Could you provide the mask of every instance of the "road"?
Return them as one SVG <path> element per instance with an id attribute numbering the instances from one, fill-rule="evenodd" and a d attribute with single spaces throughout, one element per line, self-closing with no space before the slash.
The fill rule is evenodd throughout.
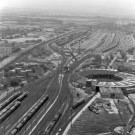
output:
<path id="1" fill-rule="evenodd" d="M 124 135 L 131 135 L 129 133 L 131 129 L 135 122 L 135 103 L 130 99 L 129 98 L 131 105 L 132 103 L 133 109 L 133 114 L 131 118 L 128 122 L 124 130 Z"/>

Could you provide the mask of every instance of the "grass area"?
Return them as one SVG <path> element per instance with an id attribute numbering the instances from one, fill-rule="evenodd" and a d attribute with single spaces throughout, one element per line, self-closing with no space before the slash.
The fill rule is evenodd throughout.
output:
<path id="1" fill-rule="evenodd" d="M 99 114 L 96 114 L 91 111 L 88 110 L 88 109 L 84 111 L 82 115 L 78 118 L 72 126 L 72 127 L 69 132 L 68 135 L 95 135 L 103 133 L 107 133 L 111 135 L 119 135 L 113 131 L 113 128 L 124 124 L 128 121 L 131 115 L 130 111 L 127 108 L 125 104 L 124 105 L 119 103 L 115 103 L 117 107 L 118 105 L 119 107 L 119 113 L 117 114 L 118 113 L 109 114 L 108 111 L 105 110 L 103 106 L 102 108 L 101 106 Z M 100 99 L 96 100 L 101 103 L 105 103 L 107 101 Z M 120 113 L 121 112 L 123 113 Z"/>

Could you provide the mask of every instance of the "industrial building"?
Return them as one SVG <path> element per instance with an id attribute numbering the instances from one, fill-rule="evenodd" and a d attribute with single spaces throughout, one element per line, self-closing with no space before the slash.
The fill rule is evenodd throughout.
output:
<path id="1" fill-rule="evenodd" d="M 108 98 L 119 99 L 123 99 L 123 95 L 124 95 L 121 89 L 119 88 L 105 87 L 100 87 L 100 93 L 102 98 Z"/>

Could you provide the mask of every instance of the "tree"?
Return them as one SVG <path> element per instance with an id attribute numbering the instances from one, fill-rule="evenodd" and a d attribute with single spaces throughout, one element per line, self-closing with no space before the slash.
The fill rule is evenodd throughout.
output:
<path id="1" fill-rule="evenodd" d="M 114 57 L 114 56 L 111 52 L 110 57 L 111 61 Z"/>
<path id="2" fill-rule="evenodd" d="M 107 63 L 110 62 L 110 57 L 107 55 L 105 55 L 105 60 Z"/>
<path id="3" fill-rule="evenodd" d="M 126 51 L 131 55 L 133 55 L 134 47 L 129 49 Z"/>
<path id="4" fill-rule="evenodd" d="M 12 77 L 14 78 L 11 78 L 10 82 L 10 86 L 14 86 L 12 87 L 18 86 L 21 81 L 21 79 L 16 77 Z"/>
<path id="5" fill-rule="evenodd" d="M 80 98 L 80 93 L 79 92 L 75 93 L 77 94 L 77 98 Z"/>

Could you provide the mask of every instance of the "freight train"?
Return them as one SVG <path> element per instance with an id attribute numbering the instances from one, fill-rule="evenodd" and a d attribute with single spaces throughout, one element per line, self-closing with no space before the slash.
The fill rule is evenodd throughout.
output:
<path id="1" fill-rule="evenodd" d="M 52 121 L 50 121 L 50 122 L 46 128 L 43 135 L 50 135 L 56 125 L 60 118 L 62 114 L 62 111 L 60 109 L 58 112 L 54 117 Z"/>
<path id="2" fill-rule="evenodd" d="M 27 114 L 22 120 L 22 121 L 17 124 L 15 128 L 11 131 L 9 135 L 17 135 L 18 133 L 25 125 L 35 114 L 41 107 L 49 98 L 48 94 L 47 96 L 42 97 L 37 103 Z"/>

